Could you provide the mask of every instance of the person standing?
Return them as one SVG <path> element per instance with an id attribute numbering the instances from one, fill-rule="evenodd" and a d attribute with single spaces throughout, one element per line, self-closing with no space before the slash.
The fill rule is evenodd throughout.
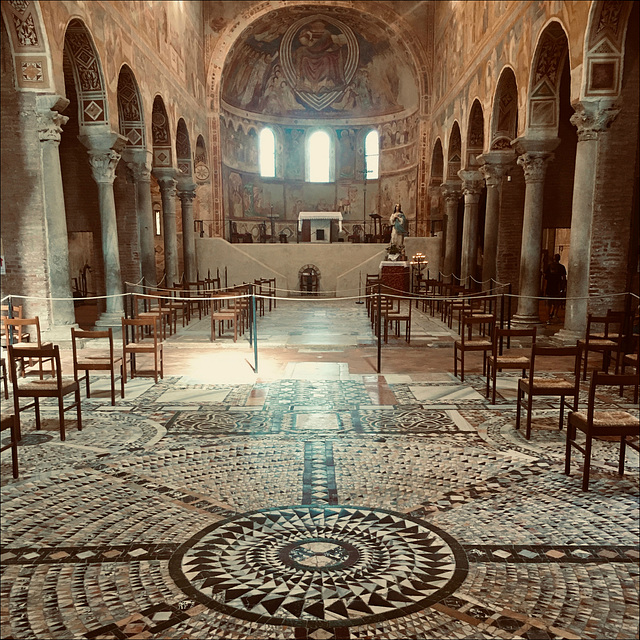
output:
<path id="1" fill-rule="evenodd" d="M 566 295 L 567 275 L 566 268 L 560 262 L 561 254 L 555 254 L 552 263 L 551 261 L 545 270 L 545 294 L 547 298 L 548 317 L 547 324 L 550 324 L 552 319 L 557 318 L 561 301 L 560 298 Z"/>

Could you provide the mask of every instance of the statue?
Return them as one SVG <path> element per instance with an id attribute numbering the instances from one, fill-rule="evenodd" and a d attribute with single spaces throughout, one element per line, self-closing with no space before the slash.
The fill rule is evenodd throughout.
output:
<path id="1" fill-rule="evenodd" d="M 407 227 L 407 220 L 405 215 L 402 211 L 401 206 L 399 203 L 394 206 L 394 211 L 390 218 L 390 224 L 392 228 L 391 239 L 391 244 L 401 248 L 404 246 L 404 237 L 408 234 Z"/>

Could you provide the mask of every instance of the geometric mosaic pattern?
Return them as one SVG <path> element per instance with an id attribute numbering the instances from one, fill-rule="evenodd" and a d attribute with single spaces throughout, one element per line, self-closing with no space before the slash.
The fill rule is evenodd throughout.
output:
<path id="1" fill-rule="evenodd" d="M 176 582 L 190 597 L 211 607 L 247 620 L 259 620 L 266 624 L 332 627 L 375 622 L 420 610 L 452 593 L 463 581 L 467 571 L 467 562 L 463 551 L 451 537 L 424 522 L 394 512 L 354 507 L 326 507 L 298 506 L 263 510 L 234 517 L 206 528 L 183 545 L 170 560 L 170 570 Z"/>

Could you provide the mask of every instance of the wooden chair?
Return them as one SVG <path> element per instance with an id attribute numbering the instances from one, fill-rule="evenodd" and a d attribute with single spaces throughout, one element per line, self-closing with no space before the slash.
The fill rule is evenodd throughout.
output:
<path id="1" fill-rule="evenodd" d="M 527 414 L 525 438 L 529 441 L 531 434 L 531 421 L 533 400 L 534 396 L 545 396 L 560 397 L 559 429 L 562 429 L 565 405 L 576 411 L 578 403 L 580 380 L 581 348 L 579 344 L 573 347 L 544 347 L 534 342 L 531 349 L 530 377 L 518 379 L 516 430 L 520 429 L 520 406 L 525 394 L 527 398 Z M 548 358 L 560 358 L 570 362 L 573 372 L 569 371 L 558 376 L 548 377 L 536 376 L 536 366 L 539 373 L 541 362 L 548 361 Z M 573 399 L 571 406 L 566 401 L 567 396 Z"/>
<path id="2" fill-rule="evenodd" d="M 610 365 L 611 356 L 615 354 L 616 363 L 618 361 L 623 335 L 623 327 L 624 319 L 620 316 L 608 314 L 604 316 L 597 316 L 589 313 L 587 320 L 587 325 L 585 339 L 578 341 L 583 350 L 584 363 L 583 374 L 583 380 L 587 379 L 588 356 L 590 352 L 598 352 L 602 354 L 602 369 L 607 372 Z"/>
<path id="3" fill-rule="evenodd" d="M 496 382 L 497 372 L 504 370 L 521 370 L 523 379 L 526 375 L 526 372 L 530 367 L 531 360 L 530 355 L 530 349 L 526 348 L 526 353 L 518 355 L 513 354 L 503 355 L 503 347 L 504 339 L 513 337 L 518 338 L 530 338 L 533 344 L 535 344 L 537 331 L 535 327 L 531 329 L 501 329 L 496 326 L 493 332 L 491 353 L 487 357 L 487 366 L 486 397 L 489 397 L 490 385 L 492 388 L 492 404 L 495 404 L 496 398 Z"/>
<path id="4" fill-rule="evenodd" d="M 486 375 L 487 354 L 492 348 L 492 343 L 491 336 L 495 322 L 495 316 L 483 316 L 463 315 L 461 322 L 461 339 L 454 341 L 454 375 L 458 376 L 458 360 L 460 363 L 460 374 L 461 382 L 464 382 L 465 356 L 465 352 L 482 352 L 483 360 L 483 365 L 482 374 Z"/>
<path id="5" fill-rule="evenodd" d="M 167 336 L 167 327 L 169 335 L 172 335 L 176 328 L 177 324 L 177 311 L 164 302 L 162 296 L 158 294 L 133 294 L 133 317 L 138 318 L 157 317 L 159 322 L 158 325 L 161 331 L 161 339 L 164 340 Z M 139 308 L 142 304 L 142 310 Z"/>
<path id="6" fill-rule="evenodd" d="M 84 371 L 86 383 L 86 396 L 90 399 L 90 382 L 89 371 L 109 371 L 111 384 L 111 404 L 115 407 L 115 372 L 117 367 L 120 373 L 120 384 L 121 398 L 125 397 L 124 389 L 123 360 L 122 356 L 114 354 L 114 344 L 112 327 L 105 331 L 86 331 L 78 330 L 72 327 L 71 329 L 74 372 L 74 378 L 79 381 L 79 372 Z M 78 349 L 78 340 L 93 340 L 96 339 L 108 339 L 108 353 L 93 353 L 92 350 Z"/>
<path id="7" fill-rule="evenodd" d="M 2 345 L 6 347 L 7 342 L 4 320 L 9 317 L 13 318 L 22 319 L 24 318 L 22 305 L 11 305 L 11 309 L 8 304 L 2 304 L 0 308 L 1 309 L 0 313 L 2 320 Z M 30 334 L 27 330 L 18 333 L 16 327 L 13 327 L 13 336 L 12 334 L 13 343 L 20 342 L 30 342 Z"/>
<path id="8" fill-rule="evenodd" d="M 10 439 L 8 443 L 0 447 L 0 453 L 10 448 L 11 448 L 12 466 L 12 471 L 13 477 L 17 479 L 19 477 L 18 458 L 18 443 L 19 437 L 16 424 L 15 415 L 9 415 L 4 417 L 0 421 L 0 431 L 10 430 Z"/>
<path id="9" fill-rule="evenodd" d="M 60 438 L 63 442 L 66 438 L 64 413 L 75 408 L 77 415 L 77 427 L 80 432 L 82 428 L 81 405 L 79 382 L 72 377 L 62 377 L 59 349 L 58 345 L 51 345 L 36 349 L 28 348 L 23 345 L 9 345 L 8 348 L 13 388 L 14 408 L 18 438 L 21 439 L 20 420 L 20 413 L 31 407 L 35 407 L 36 429 L 40 430 L 41 424 L 39 402 L 39 398 L 58 398 Z M 17 372 L 17 364 L 20 359 L 36 358 L 51 361 L 53 377 L 45 379 L 35 379 L 31 377 L 18 377 Z M 64 396 L 74 393 L 74 401 L 70 406 L 64 407 Z M 20 398 L 33 398 L 34 402 L 21 407 Z"/>
<path id="10" fill-rule="evenodd" d="M 637 375 L 611 375 L 596 371 L 592 376 L 589 391 L 588 405 L 586 414 L 576 410 L 569 412 L 566 438 L 565 461 L 565 475 L 570 476 L 571 456 L 572 447 L 578 449 L 584 456 L 584 464 L 582 480 L 582 491 L 588 491 L 593 438 L 618 437 L 620 441 L 620 448 L 618 470 L 620 476 L 624 475 L 625 450 L 627 445 L 640 452 L 638 443 L 626 439 L 640 436 L 640 422 L 637 417 L 625 411 L 615 410 L 595 410 L 595 398 L 599 387 L 612 386 L 630 386 L 634 388 L 634 394 L 637 399 L 639 379 Z M 587 438 L 584 446 L 576 442 L 577 431 L 583 432 Z"/>
<path id="11" fill-rule="evenodd" d="M 3 318 L 5 337 L 8 346 L 11 341 L 11 336 L 13 334 L 14 344 L 20 345 L 23 349 L 40 350 L 53 346 L 50 342 L 42 343 L 39 319 L 37 316 L 33 318 Z M 24 360 L 28 360 L 28 366 L 32 366 L 37 359 L 39 366 L 39 371 L 40 379 L 43 379 L 44 370 L 43 363 L 50 360 L 47 358 L 36 358 L 35 356 L 31 358 L 25 358 L 21 363 L 22 368 L 21 375 L 24 376 L 26 372 L 26 364 Z M 33 335 L 26 331 L 26 327 L 33 327 Z"/>
<path id="12" fill-rule="evenodd" d="M 0 355 L 0 376 L 2 380 L 5 400 L 9 398 L 8 385 L 8 371 L 6 363 L 4 351 L 4 347 L 0 347 L 2 351 Z"/>
<path id="13" fill-rule="evenodd" d="M 229 294 L 216 294 L 213 299 L 214 303 L 211 312 L 211 335 L 210 340 L 215 342 L 216 336 L 216 323 L 218 323 L 218 337 L 222 337 L 225 327 L 225 323 L 233 325 L 234 333 L 234 342 L 237 342 L 238 333 L 244 334 L 244 310 L 242 306 L 234 303 L 235 297 Z"/>
<path id="14" fill-rule="evenodd" d="M 393 327 L 395 336 L 400 338 L 400 331 L 401 323 L 405 322 L 405 334 L 404 339 L 410 344 L 412 301 L 410 298 L 405 305 L 403 298 L 399 296 L 388 296 L 391 302 L 391 308 L 386 311 L 382 317 L 382 322 L 384 326 L 384 342 L 388 343 L 388 331 L 389 327 Z"/>
<path id="15" fill-rule="evenodd" d="M 148 354 L 153 356 L 153 376 L 156 383 L 158 382 L 158 373 L 163 379 L 163 346 L 160 334 L 159 321 L 157 317 L 122 319 L 123 357 L 123 383 L 127 382 L 127 359 L 129 355 L 132 379 L 138 375 L 136 360 L 136 355 Z"/>

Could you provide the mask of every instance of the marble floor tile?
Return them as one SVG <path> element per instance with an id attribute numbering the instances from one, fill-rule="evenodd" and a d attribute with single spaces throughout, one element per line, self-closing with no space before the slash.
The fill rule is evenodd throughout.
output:
<path id="1" fill-rule="evenodd" d="M 9 449 L 1 453 L 0 637 L 10 640 L 79 640 L 129 638 L 161 640 L 284 639 L 342 640 L 486 638 L 503 640 L 637 638 L 639 611 L 639 456 L 627 447 L 624 477 L 618 474 L 619 443 L 608 439 L 594 442 L 589 492 L 580 491 L 582 457 L 575 451 L 569 477 L 564 472 L 566 428 L 558 430 L 558 402 L 536 401 L 531 440 L 515 429 L 516 374 L 499 375 L 496 405 L 486 398 L 480 358 L 465 364 L 465 383 L 452 374 L 454 332 L 430 315 L 415 311 L 416 341 L 393 340 L 382 348 L 380 372 L 377 368 L 377 347 L 364 306 L 348 301 L 284 301 L 259 319 L 258 370 L 247 334 L 239 340 L 209 342 L 209 317 L 194 321 L 165 342 L 165 377 L 157 383 L 147 377 L 127 381 L 125 398 L 110 406 L 108 378 L 96 376 L 92 398 L 82 397 L 82 431 L 67 413 L 67 440 L 60 441 L 57 404 L 51 399 L 41 400 L 41 428 L 37 431 L 33 409 L 21 413 L 20 478 L 13 479 Z M 639 413 L 630 393 L 620 397 L 617 392 L 597 397 L 598 406 Z M 63 349 L 63 366 L 68 372 L 72 354 Z M 2 403 L 2 415 L 13 409 L 12 398 Z M 580 408 L 586 404 L 586 383 L 581 389 Z"/>

